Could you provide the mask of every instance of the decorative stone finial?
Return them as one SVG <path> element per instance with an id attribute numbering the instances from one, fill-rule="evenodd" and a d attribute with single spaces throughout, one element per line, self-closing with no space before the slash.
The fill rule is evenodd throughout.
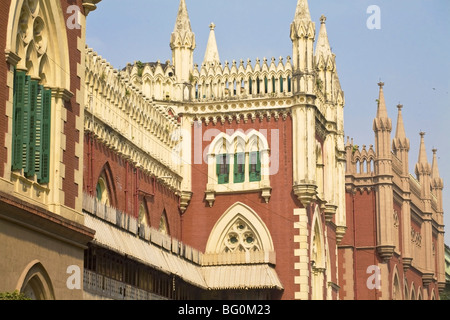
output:
<path id="1" fill-rule="evenodd" d="M 209 27 L 211 29 L 209 30 L 214 30 L 216 26 L 213 22 L 212 22 Z"/>
<path id="2" fill-rule="evenodd" d="M 427 134 L 424 132 L 420 132 L 420 136 L 423 137 Z"/>
<path id="3" fill-rule="evenodd" d="M 320 18 L 320 20 L 321 24 L 325 24 L 327 19 L 323 14 Z"/>
<path id="4" fill-rule="evenodd" d="M 401 104 L 400 104 L 396 107 L 400 110 L 403 109 L 403 105 Z"/>
<path id="5" fill-rule="evenodd" d="M 379 82 L 378 84 L 380 88 L 383 88 L 385 84 L 384 82 Z"/>

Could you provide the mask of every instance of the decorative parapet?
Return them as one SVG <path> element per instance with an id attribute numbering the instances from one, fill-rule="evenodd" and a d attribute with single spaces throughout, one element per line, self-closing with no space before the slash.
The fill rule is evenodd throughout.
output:
<path id="1" fill-rule="evenodd" d="M 238 64 L 234 59 L 230 66 L 229 61 L 222 65 L 203 65 L 199 68 L 196 64 L 191 79 L 191 83 L 195 89 L 191 96 L 193 101 L 210 101 L 239 100 L 263 97 L 279 97 L 290 96 L 292 93 L 292 70 L 291 59 L 289 56 L 285 64 L 280 56 L 278 63 L 276 63 L 276 59 L 272 58 L 270 63 L 264 58 L 262 62 L 257 57 L 255 66 L 254 67 L 248 59 L 246 65 L 242 59 Z"/>
<path id="2" fill-rule="evenodd" d="M 164 105 L 156 105 L 126 79 L 122 78 L 121 74 L 108 63 L 89 48 L 86 48 L 86 80 L 85 131 L 91 132 L 106 145 L 134 163 L 138 167 L 157 177 L 168 176 L 173 178 L 164 181 L 174 189 L 179 190 L 181 183 L 181 160 L 174 158 L 176 146 L 179 142 L 176 138 L 179 133 L 180 125 L 174 115 L 170 113 Z"/>

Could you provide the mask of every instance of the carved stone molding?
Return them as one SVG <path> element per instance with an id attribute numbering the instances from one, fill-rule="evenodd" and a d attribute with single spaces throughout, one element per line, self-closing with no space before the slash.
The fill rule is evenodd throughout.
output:
<path id="1" fill-rule="evenodd" d="M 83 5 L 82 3 L 85 13 L 85 14 L 87 17 L 89 13 L 97 9 L 97 7 L 96 5 L 102 0 L 83 0 Z"/>
<path id="2" fill-rule="evenodd" d="M 347 227 L 345 226 L 337 226 L 336 229 L 336 238 L 337 244 L 340 244 L 346 233 L 347 229 Z"/>
<path id="3" fill-rule="evenodd" d="M 324 210 L 326 222 L 332 222 L 333 217 L 336 215 L 337 209 L 338 207 L 335 205 L 330 204 L 326 204 L 325 206 L 325 210 Z"/>
<path id="4" fill-rule="evenodd" d="M 189 204 L 192 198 L 193 194 L 192 192 L 188 191 L 183 191 L 181 192 L 180 201 L 180 209 L 183 214 L 186 211 Z"/>
<path id="5" fill-rule="evenodd" d="M 294 185 L 293 189 L 295 194 L 300 202 L 302 203 L 304 207 L 307 207 L 312 201 L 316 199 L 317 191 L 317 187 L 316 185 L 306 184 L 297 184 L 299 185 Z"/>
<path id="6" fill-rule="evenodd" d="M 413 258 L 403 257 L 402 260 L 404 272 L 408 271 L 412 264 L 412 262 Z"/>
<path id="7" fill-rule="evenodd" d="M 432 283 L 434 275 L 434 273 L 424 273 L 422 276 L 423 285 L 426 286 L 430 285 Z"/>
<path id="8" fill-rule="evenodd" d="M 394 253 L 395 246 L 391 245 L 379 245 L 381 246 L 377 246 L 377 250 L 382 259 L 386 261 L 386 262 L 390 260 L 392 257 Z"/>
<path id="9" fill-rule="evenodd" d="M 15 66 L 16 66 L 21 59 L 18 55 L 11 51 L 7 49 L 5 51 L 5 56 L 6 60 L 10 65 Z"/>

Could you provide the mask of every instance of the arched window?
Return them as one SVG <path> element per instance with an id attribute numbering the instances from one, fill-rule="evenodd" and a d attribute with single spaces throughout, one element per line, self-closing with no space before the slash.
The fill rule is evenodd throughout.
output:
<path id="1" fill-rule="evenodd" d="M 215 198 L 215 193 L 238 192 L 261 190 L 266 201 L 270 199 L 270 169 L 269 165 L 270 161 L 268 142 L 264 135 L 255 130 L 253 130 L 246 134 L 239 130 L 232 135 L 221 133 L 214 139 L 209 148 L 208 153 L 208 171 L 207 200 L 211 206 Z"/>
<path id="2" fill-rule="evenodd" d="M 144 202 L 145 201 L 142 201 L 139 208 L 139 217 L 138 215 L 139 224 L 142 225 L 149 226 L 148 220 L 148 216 L 146 206 Z"/>
<path id="3" fill-rule="evenodd" d="M 110 205 L 110 198 L 107 183 L 104 177 L 102 175 L 98 180 L 98 182 L 96 188 L 96 196 L 98 201 L 106 205 Z"/>
<path id="4" fill-rule="evenodd" d="M 161 216 L 160 220 L 159 227 L 158 231 L 166 235 L 168 235 L 170 234 L 169 229 L 167 217 L 165 209 Z"/>
<path id="5" fill-rule="evenodd" d="M 54 300 L 55 298 L 53 287 L 51 280 L 48 274 L 42 264 L 37 261 L 34 261 L 25 269 L 21 278 L 22 286 L 20 290 L 24 295 L 33 300 Z"/>
<path id="6" fill-rule="evenodd" d="M 394 277 L 394 279 L 392 291 L 392 300 L 401 300 L 401 295 L 400 284 L 397 272 Z"/>
<path id="7" fill-rule="evenodd" d="M 206 248 L 206 253 L 226 253 L 249 252 L 261 251 L 266 252 L 272 252 L 274 249 L 272 240 L 269 231 L 264 223 L 254 210 L 244 204 L 237 202 L 228 209 L 217 222 L 210 235 Z"/>

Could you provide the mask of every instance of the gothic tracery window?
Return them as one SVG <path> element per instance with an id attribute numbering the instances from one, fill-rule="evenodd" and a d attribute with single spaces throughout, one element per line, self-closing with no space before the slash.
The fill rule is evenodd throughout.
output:
<path id="1" fill-rule="evenodd" d="M 260 251 L 260 246 L 254 231 L 252 230 L 246 222 L 239 218 L 232 226 L 229 230 L 223 244 L 223 252 L 245 252 Z"/>
<path id="2" fill-rule="evenodd" d="M 43 87 L 48 85 L 47 78 L 50 72 L 49 67 L 49 59 L 47 55 L 49 30 L 42 12 L 40 0 L 28 0 L 23 2 L 16 37 L 16 53 L 20 59 L 15 69 L 13 91 L 13 128 L 12 151 L 12 171 L 21 170 L 26 177 L 32 178 L 36 176 L 38 183 L 45 184 L 49 182 L 51 107 L 52 94 L 50 89 Z"/>

